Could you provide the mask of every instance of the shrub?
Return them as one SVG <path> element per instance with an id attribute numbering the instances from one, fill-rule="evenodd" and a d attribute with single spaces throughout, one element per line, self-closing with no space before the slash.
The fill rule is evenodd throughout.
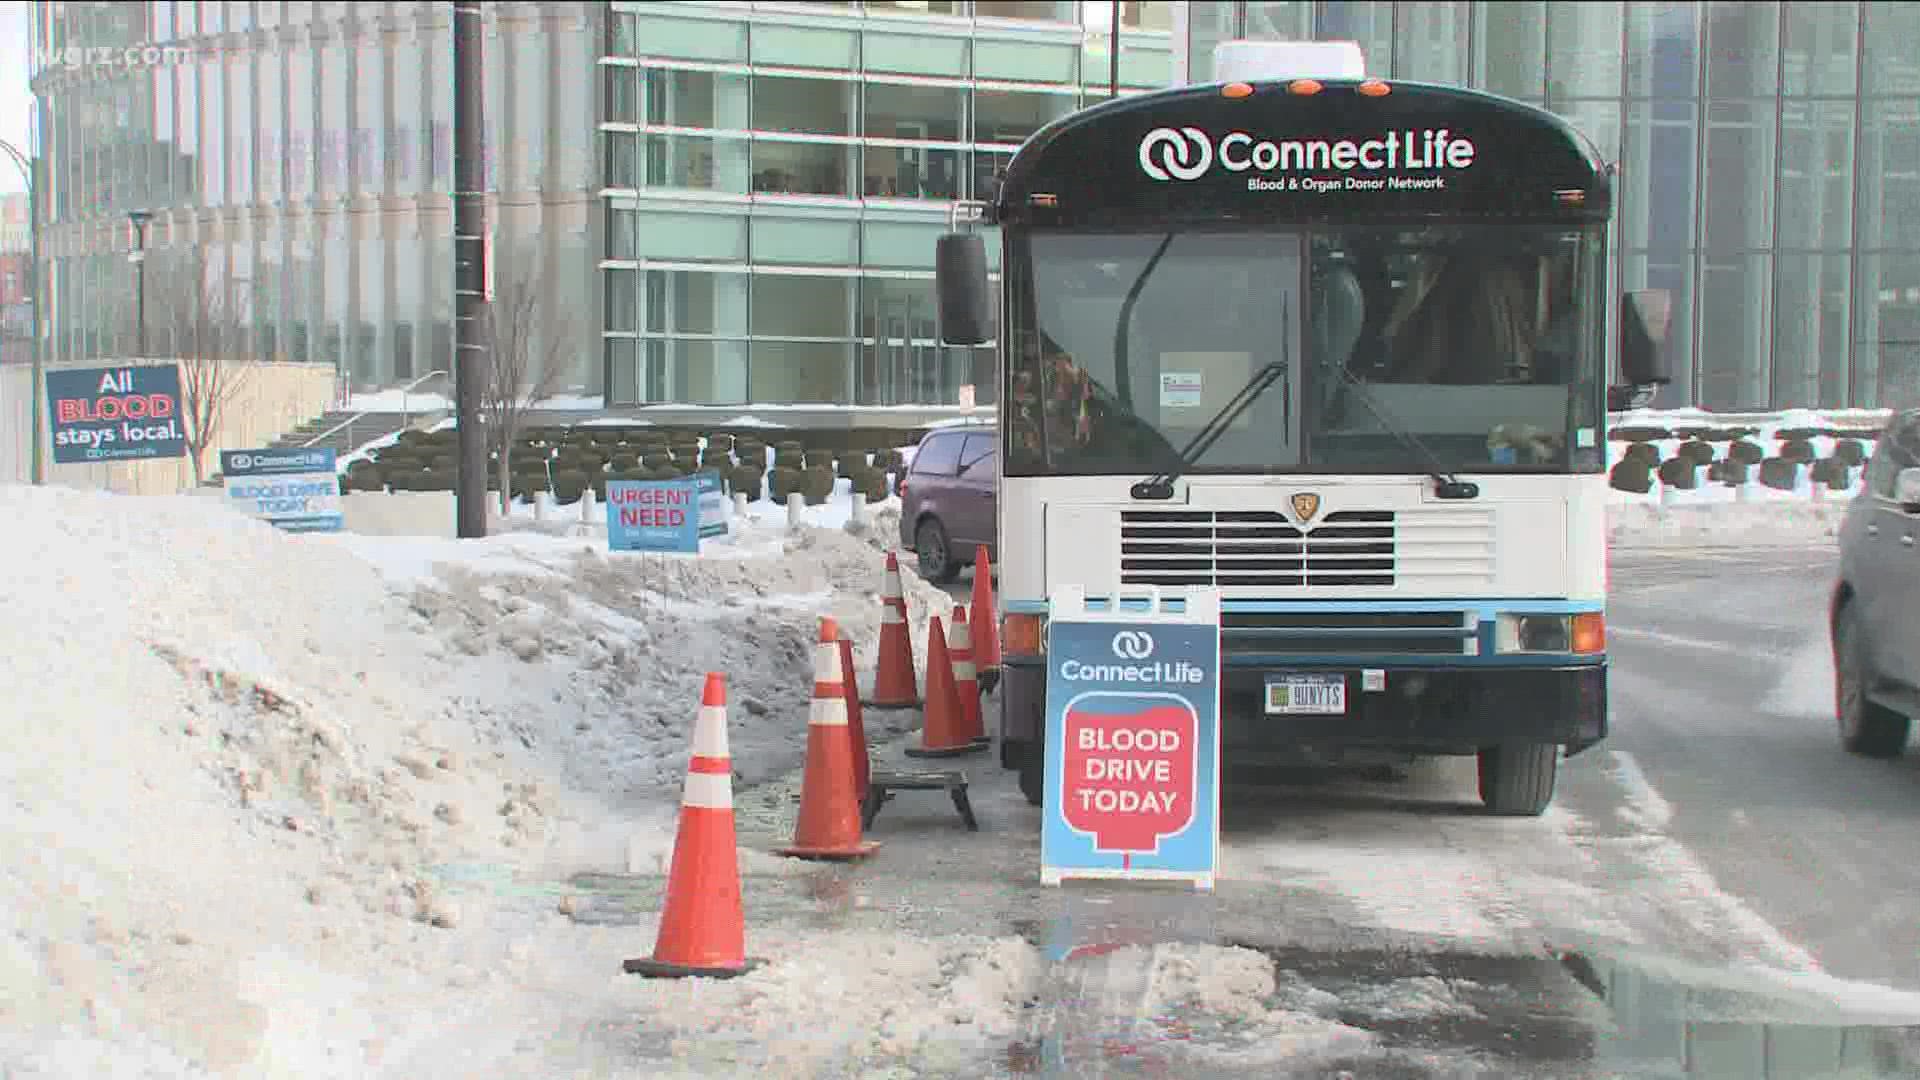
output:
<path id="1" fill-rule="evenodd" d="M 1816 459 L 1816 453 L 1811 443 L 1801 438 L 1783 441 L 1779 456 L 1787 460 L 1803 463 L 1810 463 Z"/>
<path id="2" fill-rule="evenodd" d="M 883 502 L 888 497 L 889 489 L 886 473 L 867 467 L 858 474 L 858 478 L 853 480 L 853 489 L 863 494 L 869 503 Z"/>
<path id="3" fill-rule="evenodd" d="M 759 501 L 762 493 L 762 484 L 766 474 L 764 469 L 754 465 L 738 465 L 727 471 L 726 475 L 728 483 L 734 492 L 744 492 L 750 501 Z"/>
<path id="4" fill-rule="evenodd" d="M 1680 490 L 1694 490 L 1698 485 L 1698 465 L 1688 456 L 1677 456 L 1661 462 L 1658 468 L 1659 479 L 1664 485 Z"/>
<path id="5" fill-rule="evenodd" d="M 836 477 L 830 467 L 822 465 L 804 469 L 801 490 L 808 504 L 817 505 L 827 502 L 833 493 Z"/>
<path id="6" fill-rule="evenodd" d="M 1643 464 L 1650 470 L 1660 462 L 1659 449 L 1652 444 L 1643 442 L 1630 445 L 1623 455 L 1623 461 L 1632 461 Z"/>
<path id="7" fill-rule="evenodd" d="M 564 506 L 577 502 L 583 493 L 589 486 L 589 477 L 585 472 L 576 469 L 556 470 L 553 481 L 553 492 L 557 502 Z"/>
<path id="8" fill-rule="evenodd" d="M 1751 469 L 1749 464 L 1729 459 L 1722 459 L 1708 466 L 1708 479 L 1732 487 L 1742 486 L 1749 481 Z"/>
<path id="9" fill-rule="evenodd" d="M 1610 471 L 1609 484 L 1615 489 L 1638 494 L 1645 494 L 1651 491 L 1653 479 L 1651 469 L 1646 462 L 1629 457 L 1623 459 Z"/>
<path id="10" fill-rule="evenodd" d="M 1841 491 L 1846 490 L 1850 484 L 1850 465 L 1838 456 L 1816 460 L 1812 465 L 1811 478 L 1815 484 L 1825 484 L 1830 490 Z"/>
<path id="11" fill-rule="evenodd" d="M 770 471 L 768 481 L 770 493 L 775 502 L 784 503 L 789 494 L 802 491 L 803 478 L 800 469 L 787 467 L 776 467 Z"/>
<path id="12" fill-rule="evenodd" d="M 1695 440 L 1684 443 L 1678 448 L 1676 456 L 1698 465 L 1708 465 L 1716 459 L 1716 453 L 1714 447 L 1708 442 Z"/>
<path id="13" fill-rule="evenodd" d="M 1800 462 L 1782 457 L 1763 459 L 1760 465 L 1759 480 L 1764 485 L 1778 490 L 1791 491 L 1797 486 Z"/>
<path id="14" fill-rule="evenodd" d="M 1726 454 L 1727 459 L 1746 465 L 1757 465 L 1766 459 L 1765 451 L 1756 443 L 1742 438 L 1730 444 Z"/>
<path id="15" fill-rule="evenodd" d="M 1612 429 L 1611 435 L 1618 440 L 1638 443 L 1662 440 L 1674 437 L 1673 433 L 1667 429 L 1649 426 L 1624 426 Z"/>

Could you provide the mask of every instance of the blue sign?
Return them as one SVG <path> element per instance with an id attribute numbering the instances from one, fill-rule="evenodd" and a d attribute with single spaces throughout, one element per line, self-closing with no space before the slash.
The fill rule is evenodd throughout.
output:
<path id="1" fill-rule="evenodd" d="M 725 487 L 722 477 L 718 470 L 709 470 L 697 473 L 691 478 L 698 484 L 699 535 L 702 539 L 726 535 L 728 531 L 728 512 Z"/>
<path id="2" fill-rule="evenodd" d="M 102 368 L 49 370 L 44 375 L 54 463 L 65 464 L 185 457 L 188 453 L 178 365 L 165 364 Z"/>
<path id="3" fill-rule="evenodd" d="M 607 486 L 607 505 L 609 548 L 613 551 L 653 551 L 698 553 L 702 536 L 700 506 L 701 480 L 685 479 L 650 481 L 608 481 Z"/>
<path id="4" fill-rule="evenodd" d="M 333 449 L 295 448 L 221 451 L 220 470 L 229 504 L 239 511 L 265 520 L 286 531 L 342 531 L 344 524 L 335 456 Z"/>
<path id="5" fill-rule="evenodd" d="M 1189 597 L 1180 613 L 1150 610 L 1143 613 L 1086 610 L 1083 599 L 1064 589 L 1050 603 L 1042 845 L 1042 882 L 1055 885 L 1065 877 L 1187 879 L 1210 889 L 1217 864 L 1219 825 L 1219 638 L 1217 593 Z"/>

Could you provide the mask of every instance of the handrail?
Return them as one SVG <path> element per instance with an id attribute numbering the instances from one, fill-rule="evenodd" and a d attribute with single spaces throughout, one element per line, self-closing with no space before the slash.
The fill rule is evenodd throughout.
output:
<path id="1" fill-rule="evenodd" d="M 369 410 L 359 412 L 324 432 L 301 444 L 303 448 L 311 447 L 350 427 L 364 417 L 380 410 Z M 449 375 L 448 371 L 436 370 L 425 374 L 407 384 L 401 388 L 403 399 L 403 426 L 410 425 L 411 413 L 405 397 L 423 383 L 430 379 Z"/>

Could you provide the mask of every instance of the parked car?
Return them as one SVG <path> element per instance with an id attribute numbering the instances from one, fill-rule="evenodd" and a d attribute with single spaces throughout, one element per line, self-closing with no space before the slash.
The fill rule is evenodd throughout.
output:
<path id="1" fill-rule="evenodd" d="M 919 575 L 931 582 L 944 585 L 956 579 L 962 568 L 971 564 L 979 547 L 985 546 L 990 560 L 997 562 L 997 435 L 994 427 L 965 425 L 938 429 L 922 438 L 901 486 L 901 544 L 917 554 Z"/>
<path id="2" fill-rule="evenodd" d="M 1882 433 L 1866 471 L 1865 490 L 1848 508 L 1839 534 L 1840 574 L 1832 595 L 1830 627 L 1835 669 L 1836 712 L 1842 744 L 1848 751 L 1870 757 L 1891 758 L 1903 753 L 1913 718 L 1920 713 L 1920 523 L 1920 408 L 1895 414 Z"/>

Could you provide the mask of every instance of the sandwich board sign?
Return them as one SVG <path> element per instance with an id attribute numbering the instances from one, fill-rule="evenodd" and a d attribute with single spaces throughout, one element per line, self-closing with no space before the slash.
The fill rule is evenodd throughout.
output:
<path id="1" fill-rule="evenodd" d="M 1122 589 L 1104 600 L 1090 601 L 1081 586 L 1057 588 L 1049 599 L 1041 882 L 1051 887 L 1068 878 L 1183 880 L 1211 890 L 1217 870 L 1219 841 L 1219 787 L 1220 599 L 1217 589 Z"/>

